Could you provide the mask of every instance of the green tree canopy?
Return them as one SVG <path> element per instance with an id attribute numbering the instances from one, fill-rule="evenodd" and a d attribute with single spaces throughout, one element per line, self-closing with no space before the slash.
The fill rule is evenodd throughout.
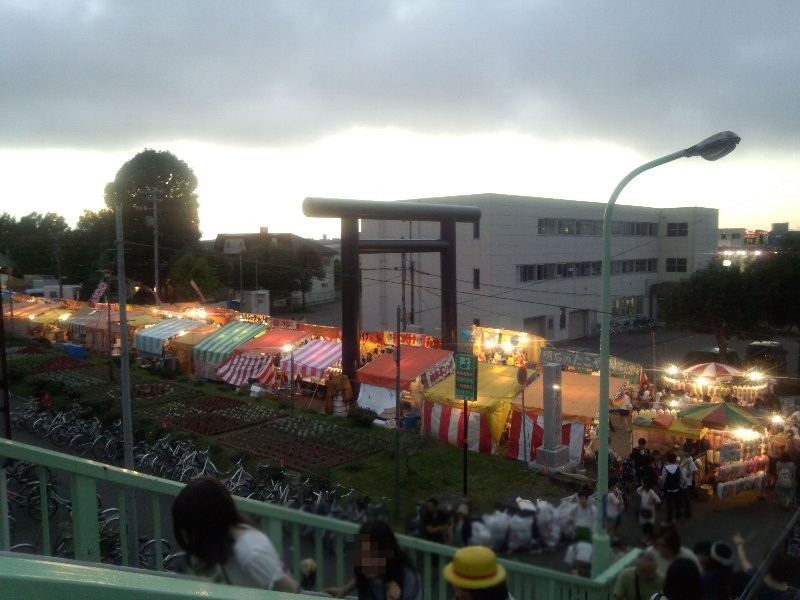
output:
<path id="1" fill-rule="evenodd" d="M 699 332 L 714 334 L 721 354 L 725 356 L 728 350 L 728 341 L 733 336 L 743 336 L 756 329 L 758 322 L 757 302 L 753 296 L 754 287 L 752 278 L 747 271 L 724 266 L 718 261 L 714 261 L 706 267 L 674 285 L 660 305 L 660 314 L 670 325 Z"/>
<path id="2" fill-rule="evenodd" d="M 219 281 L 215 270 L 206 258 L 190 252 L 186 252 L 177 257 L 172 263 L 169 273 L 169 283 L 165 286 L 168 290 L 170 284 L 174 291 L 175 298 L 162 298 L 162 300 L 181 301 L 198 300 L 197 294 L 190 284 L 193 280 L 207 299 L 211 299 L 219 285 Z"/>
<path id="3" fill-rule="evenodd" d="M 118 205 L 122 207 L 124 238 L 126 242 L 126 270 L 130 277 L 151 286 L 154 282 L 154 204 L 157 214 L 159 238 L 159 279 L 163 281 L 163 264 L 169 265 L 177 255 L 195 247 L 200 239 L 197 189 L 197 179 L 192 170 L 187 164 L 169 152 L 146 149 L 121 166 L 114 180 L 105 186 L 105 202 L 109 209 L 115 210 Z"/>
<path id="4" fill-rule="evenodd" d="M 63 262 L 63 252 L 66 233 L 70 230 L 63 217 L 52 213 L 41 214 L 33 212 L 17 220 L 6 213 L 0 216 L 0 235 L 3 242 L 3 251 L 14 266 L 16 276 L 27 274 L 38 274 L 57 275 Z"/>

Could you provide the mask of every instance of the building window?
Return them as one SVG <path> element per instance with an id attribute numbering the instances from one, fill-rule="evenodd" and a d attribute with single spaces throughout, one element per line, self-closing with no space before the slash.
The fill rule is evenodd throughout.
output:
<path id="1" fill-rule="evenodd" d="M 727 232 L 720 232 L 720 239 L 722 240 L 726 240 L 727 238 Z"/>
<path id="2" fill-rule="evenodd" d="M 480 221 L 478 220 L 473 223 L 473 239 L 480 239 Z"/>
<path id="3" fill-rule="evenodd" d="M 687 258 L 666 258 L 666 272 L 687 272 Z"/>
<path id="4" fill-rule="evenodd" d="M 473 326 L 480 326 L 481 320 L 480 322 L 480 318 L 474 318 L 473 321 Z"/>
<path id="5" fill-rule="evenodd" d="M 688 236 L 688 222 L 677 222 L 673 223 L 667 223 L 667 237 L 684 237 Z"/>
<path id="6" fill-rule="evenodd" d="M 473 289 L 480 289 L 480 270 L 476 268 L 477 269 L 473 269 Z"/>
<path id="7" fill-rule="evenodd" d="M 558 223 L 557 219 L 545 218 L 538 218 L 538 234 L 558 234 Z"/>
<path id="8" fill-rule="evenodd" d="M 564 235 L 574 235 L 576 232 L 576 219 L 558 219 L 558 233 Z"/>
<path id="9" fill-rule="evenodd" d="M 567 310 L 564 306 L 560 308 L 559 322 L 559 326 L 561 330 L 566 329 L 567 323 Z"/>
<path id="10" fill-rule="evenodd" d="M 731 233 L 731 238 L 732 240 L 736 240 L 741 239 L 741 234 L 737 232 L 733 233 Z"/>

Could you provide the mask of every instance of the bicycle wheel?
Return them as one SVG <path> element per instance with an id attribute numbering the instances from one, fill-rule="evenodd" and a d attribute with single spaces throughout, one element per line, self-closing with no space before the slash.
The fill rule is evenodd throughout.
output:
<path id="1" fill-rule="evenodd" d="M 33 544 L 27 543 L 19 543 L 21 544 L 16 544 L 10 547 L 10 551 L 12 552 L 28 554 L 37 554 L 36 550 Z"/>
<path id="2" fill-rule="evenodd" d="M 69 443 L 69 450 L 78 456 L 84 457 L 91 448 L 92 440 L 86 433 L 79 433 L 72 438 Z"/>
<path id="3" fill-rule="evenodd" d="M 42 517 L 42 501 L 38 482 L 31 482 L 28 486 L 25 503 L 28 514 L 31 518 L 37 521 L 41 521 Z M 47 514 L 52 518 L 56 513 L 58 509 L 58 505 L 50 485 L 46 487 L 46 506 Z"/>
<path id="4" fill-rule="evenodd" d="M 156 539 L 149 539 L 140 544 L 139 557 L 139 566 L 146 569 L 157 570 L 157 562 Z M 167 540 L 161 538 L 161 559 L 164 564 L 171 553 L 171 546 Z"/>
<path id="5" fill-rule="evenodd" d="M 94 458 L 98 460 L 102 460 L 106 459 L 106 445 L 108 444 L 109 438 L 105 435 L 101 434 L 94 439 L 91 446 L 91 453 Z"/>
<path id="6" fill-rule="evenodd" d="M 61 447 L 65 445 L 69 440 L 69 434 L 67 426 L 63 424 L 58 425 L 50 430 L 49 438 L 51 442 L 57 446 Z"/>

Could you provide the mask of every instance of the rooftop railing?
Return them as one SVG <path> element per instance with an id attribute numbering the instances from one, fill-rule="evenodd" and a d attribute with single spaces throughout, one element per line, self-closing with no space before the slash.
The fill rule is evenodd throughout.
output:
<path id="1" fill-rule="evenodd" d="M 155 542 L 153 568 L 164 570 L 165 549 L 160 541 L 171 537 L 169 507 L 183 484 L 0 438 L 0 461 L 24 461 L 37 465 L 40 498 L 48 498 L 47 469 L 68 480 L 69 516 L 72 539 L 72 556 L 82 564 L 49 560 L 44 557 L 55 557 L 55 541 L 59 531 L 50 515 L 51 503 L 41 502 L 33 508 L 39 522 L 33 551 L 40 556 L 21 559 L 19 554 L 0 555 L 0 585 L 5 591 L 20 586 L 34 590 L 24 598 L 56 597 L 35 591 L 70 585 L 76 590 L 62 597 L 113 598 L 117 600 L 135 596 L 153 598 L 188 598 L 197 596 L 198 587 L 207 586 L 209 598 L 250 598 L 242 589 L 235 594 L 219 589 L 220 585 L 180 578 L 159 576 L 139 570 L 133 572 L 90 565 L 104 560 L 101 528 L 98 518 L 98 491 L 103 498 L 114 498 L 119 511 L 119 524 L 125 524 L 127 513 L 126 487 L 136 491 L 139 529 Z M 347 581 L 351 575 L 348 558 L 350 543 L 358 528 L 356 524 L 235 496 L 237 507 L 268 535 L 293 573 L 298 573 L 301 560 L 311 557 L 317 563 L 316 591 Z M 501 560 L 508 573 L 509 588 L 516 599 L 579 600 L 610 600 L 617 573 L 632 562 L 638 551 L 634 550 L 593 580 L 510 560 Z M 399 542 L 416 561 L 420 569 L 426 598 L 443 599 L 450 597 L 446 582 L 440 575 L 441 567 L 451 559 L 456 549 L 409 536 L 398 535 Z M 9 514 L 9 494 L 5 477 L 0 477 L 0 551 L 9 551 L 12 545 Z M 129 553 L 126 528 L 120 525 L 118 545 L 121 565 L 136 566 Z M 259 591 L 259 598 L 283 598 L 283 594 Z M 120 589 L 119 594 L 107 595 L 107 589 Z"/>

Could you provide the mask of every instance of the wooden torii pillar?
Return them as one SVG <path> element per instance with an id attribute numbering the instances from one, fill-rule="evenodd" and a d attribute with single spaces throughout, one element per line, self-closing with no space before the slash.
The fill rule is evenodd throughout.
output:
<path id="1" fill-rule="evenodd" d="M 316 198 L 305 198 L 302 210 L 307 217 L 341 218 L 342 352 L 342 372 L 352 380 L 360 363 L 359 330 L 360 300 L 359 296 L 360 282 L 359 255 L 363 253 L 411 253 L 438 252 L 440 256 L 441 288 L 441 325 L 443 348 L 455 351 L 457 347 L 456 227 L 457 222 L 479 222 L 481 215 L 480 208 L 468 206 L 432 204 L 410 202 L 393 202 Z M 359 239 L 358 219 L 406 221 L 428 221 L 440 223 L 440 239 L 397 239 L 371 240 Z"/>

